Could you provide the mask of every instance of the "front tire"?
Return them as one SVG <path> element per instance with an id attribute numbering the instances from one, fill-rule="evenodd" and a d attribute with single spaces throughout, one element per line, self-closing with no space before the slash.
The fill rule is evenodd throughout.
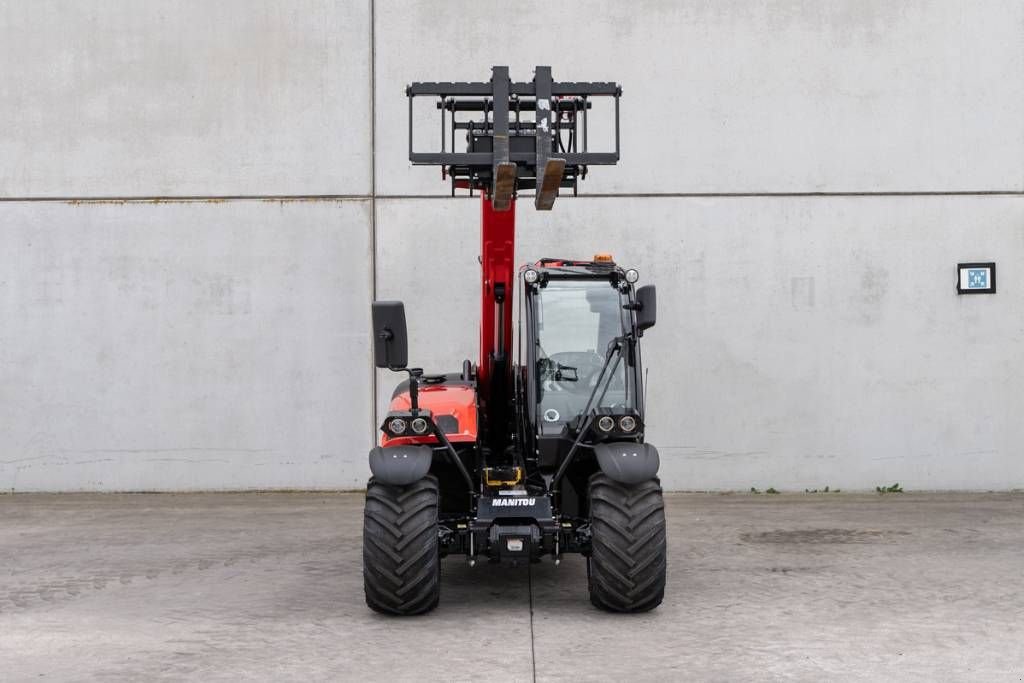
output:
<path id="1" fill-rule="evenodd" d="M 364 511 L 363 554 L 364 591 L 367 605 L 375 611 L 392 615 L 406 616 L 426 613 L 438 606 L 440 591 L 440 559 L 438 545 L 438 518 L 439 492 L 436 478 L 428 476 L 407 486 L 388 485 L 369 480 Z"/>
<path id="2" fill-rule="evenodd" d="M 614 612 L 645 612 L 657 607 L 663 600 L 666 577 L 666 532 L 662 491 L 657 478 L 636 484 L 628 485 L 616 482 L 601 472 L 590 477 L 591 552 L 588 575 L 591 602 L 599 608 Z"/>

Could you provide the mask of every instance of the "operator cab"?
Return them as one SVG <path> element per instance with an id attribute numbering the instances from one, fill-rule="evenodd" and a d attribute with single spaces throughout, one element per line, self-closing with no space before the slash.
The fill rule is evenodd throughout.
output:
<path id="1" fill-rule="evenodd" d="M 579 458 L 584 461 L 592 445 L 603 442 L 643 442 L 644 392 L 639 338 L 655 321 L 655 286 L 635 287 L 638 271 L 619 267 L 608 254 L 599 254 L 591 261 L 544 259 L 520 269 L 522 289 L 519 399 L 523 416 L 521 440 L 529 469 L 541 472 L 548 481 L 578 442 Z"/>

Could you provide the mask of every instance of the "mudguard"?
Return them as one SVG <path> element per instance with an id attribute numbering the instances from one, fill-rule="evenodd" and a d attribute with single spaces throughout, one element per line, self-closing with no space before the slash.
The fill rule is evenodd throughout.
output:
<path id="1" fill-rule="evenodd" d="M 374 447 L 369 454 L 369 465 L 375 480 L 386 484 L 405 486 L 413 483 L 426 476 L 430 468 L 432 460 L 432 448 L 424 445 L 402 445 L 404 446 Z"/>
<path id="2" fill-rule="evenodd" d="M 644 443 L 640 444 L 632 442 L 611 442 L 594 445 L 594 448 L 598 464 L 602 472 L 612 479 L 624 484 L 634 484 L 649 480 L 656 476 L 660 463 L 658 451 L 652 444 Z"/>

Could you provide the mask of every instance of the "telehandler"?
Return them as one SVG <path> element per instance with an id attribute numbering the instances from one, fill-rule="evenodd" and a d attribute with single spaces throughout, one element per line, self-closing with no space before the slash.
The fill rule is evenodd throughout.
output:
<path id="1" fill-rule="evenodd" d="M 453 188 L 481 194 L 481 310 L 479 359 L 463 361 L 461 371 L 430 375 L 409 365 L 404 303 L 378 300 L 371 305 L 375 366 L 409 375 L 394 391 L 378 445 L 371 450 L 364 516 L 363 554 L 365 599 L 371 609 L 393 615 L 420 615 L 439 605 L 442 557 L 463 554 L 471 566 L 482 558 L 492 562 L 538 562 L 547 555 L 557 564 L 564 553 L 582 553 L 587 559 L 590 602 L 599 608 L 615 612 L 642 612 L 660 605 L 665 591 L 666 536 L 657 448 L 645 441 L 645 406 L 639 341 L 656 320 L 655 285 L 637 286 L 638 271 L 621 267 L 606 253 L 590 259 L 544 258 L 516 269 L 514 265 L 515 204 L 519 190 L 533 189 L 535 208 L 550 211 L 562 188 L 575 191 L 591 165 L 614 165 L 619 159 L 619 85 L 608 82 L 554 82 L 549 67 L 536 67 L 532 82 L 511 82 L 507 67 L 497 66 L 489 82 L 428 82 L 409 85 L 409 156 L 413 165 L 439 165 Z M 415 152 L 413 144 L 413 99 L 435 97 L 441 121 L 441 151 Z M 588 152 L 588 111 L 599 96 L 614 100 L 614 152 Z M 517 355 L 513 358 L 513 299 L 518 295 Z M 466 150 L 455 151 L 456 136 L 464 136 Z"/>

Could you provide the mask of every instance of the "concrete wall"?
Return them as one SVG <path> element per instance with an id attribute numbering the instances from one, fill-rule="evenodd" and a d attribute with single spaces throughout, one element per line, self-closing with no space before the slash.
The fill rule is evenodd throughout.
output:
<path id="1" fill-rule="evenodd" d="M 663 482 L 672 489 L 866 487 L 900 480 L 908 489 L 1024 487 L 1022 259 L 1024 235 L 1024 1 L 942 2 L 583 2 L 489 7 L 478 2 L 93 2 L 0 3 L 0 321 L 0 488 L 22 490 L 358 487 L 366 478 L 365 453 L 374 436 L 367 303 L 376 295 L 407 300 L 414 358 L 430 370 L 447 370 L 476 353 L 477 202 L 446 198 L 435 169 L 411 168 L 406 159 L 404 84 L 412 80 L 484 80 L 491 64 L 509 64 L 514 78 L 529 78 L 534 64 L 552 64 L 556 78 L 623 83 L 624 158 L 619 168 L 595 169 L 580 199 L 561 199 L 552 214 L 520 211 L 520 259 L 610 251 L 660 287 L 660 323 L 648 336 L 651 440 L 663 447 Z M 957 298 L 954 266 L 970 260 L 998 261 L 999 294 Z M 395 378 L 382 373 L 378 407 Z"/>

